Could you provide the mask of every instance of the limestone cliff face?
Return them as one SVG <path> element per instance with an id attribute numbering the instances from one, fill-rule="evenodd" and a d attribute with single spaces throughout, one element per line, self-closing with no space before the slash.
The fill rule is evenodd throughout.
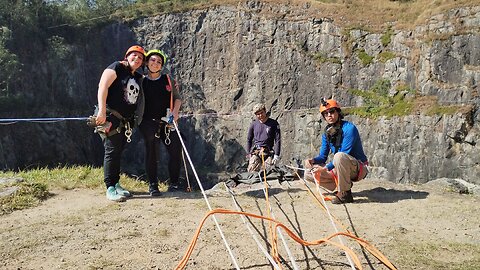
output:
<path id="1" fill-rule="evenodd" d="M 426 24 L 413 31 L 393 31 L 390 43 L 381 42 L 384 35 L 358 30 L 348 30 L 338 27 L 333 20 L 308 16 L 307 7 L 292 10 L 284 6 L 273 6 L 252 1 L 245 5 L 218 7 L 179 14 L 164 15 L 137 21 L 132 28 L 139 42 L 150 48 L 160 48 L 175 57 L 169 66 L 174 66 L 175 75 L 182 84 L 183 112 L 187 114 L 181 121 L 195 163 L 200 166 L 205 165 L 218 170 L 231 168 L 243 160 L 246 131 L 252 119 L 251 108 L 256 101 L 265 102 L 273 117 L 280 122 L 282 129 L 282 161 L 289 164 L 293 158 L 306 158 L 317 154 L 324 125 L 317 110 L 321 97 L 335 96 L 343 106 L 352 107 L 362 105 L 362 99 L 351 94 L 348 89 L 370 89 L 378 79 L 389 79 L 393 89 L 400 84 L 417 90 L 417 95 L 436 95 L 440 104 L 455 105 L 474 105 L 457 114 L 428 116 L 420 114 L 405 117 L 381 118 L 376 120 L 346 117 L 358 124 L 372 167 L 372 175 L 398 182 L 424 182 L 442 177 L 454 177 L 480 183 L 479 126 L 479 107 L 478 84 L 480 77 L 480 7 L 459 9 L 433 18 Z M 360 50 L 372 57 L 371 63 L 365 64 L 359 55 Z M 323 62 L 316 60 L 314 55 L 321 55 L 327 60 Z M 380 59 L 387 51 L 392 56 L 386 60 Z M 217 112 L 215 116 L 202 114 L 202 112 Z"/>
<path id="2" fill-rule="evenodd" d="M 271 113 L 271 117 L 278 120 L 282 129 L 282 162 L 289 163 L 295 158 L 311 157 L 317 154 L 324 125 L 318 112 L 318 105 L 322 97 L 334 96 L 345 107 L 361 106 L 364 101 L 351 93 L 349 89 L 369 90 L 379 79 L 390 80 L 392 93 L 400 86 L 416 90 L 417 95 L 435 96 L 440 104 L 466 106 L 457 113 L 445 115 L 427 115 L 420 113 L 404 117 L 369 119 L 346 116 L 358 125 L 372 168 L 372 176 L 381 177 L 397 182 L 426 182 L 440 177 L 460 178 L 480 184 L 479 126 L 480 36 L 480 6 L 459 9 L 431 18 L 429 22 L 411 31 L 392 31 L 389 42 L 385 42 L 386 33 L 372 33 L 362 30 L 341 28 L 331 19 L 309 15 L 309 6 L 293 7 L 250 1 L 236 6 L 218 6 L 203 10 L 163 15 L 139 20 L 128 27 L 124 25 L 109 26 L 102 33 L 105 48 L 117 48 L 121 40 L 134 40 L 148 49 L 157 48 L 172 56 L 165 71 L 170 72 L 180 81 L 183 101 L 180 125 L 194 163 L 199 168 L 211 172 L 233 169 L 244 160 L 246 131 L 253 117 L 250 107 L 257 102 L 264 102 Z M 125 169 L 138 175 L 143 172 L 143 145 L 138 135 L 127 151 Z"/>

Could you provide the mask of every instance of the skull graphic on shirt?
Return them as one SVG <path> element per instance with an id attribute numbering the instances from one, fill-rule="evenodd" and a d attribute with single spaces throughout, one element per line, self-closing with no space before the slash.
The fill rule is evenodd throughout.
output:
<path id="1" fill-rule="evenodd" d="M 126 101 L 130 104 L 136 104 L 140 89 L 140 87 L 136 80 L 134 78 L 130 78 L 127 82 L 126 87 L 124 90 L 124 97 Z"/>

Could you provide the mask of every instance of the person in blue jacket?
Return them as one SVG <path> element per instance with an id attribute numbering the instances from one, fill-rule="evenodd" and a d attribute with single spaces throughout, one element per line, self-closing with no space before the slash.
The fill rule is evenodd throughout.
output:
<path id="1" fill-rule="evenodd" d="M 360 136 L 357 128 L 353 123 L 343 120 L 343 116 L 340 105 L 333 99 L 326 100 L 322 98 L 322 103 L 320 106 L 320 111 L 324 119 L 328 123 L 322 136 L 322 144 L 318 156 L 304 161 L 305 168 L 310 169 L 316 182 L 323 187 L 332 191 L 336 190 L 336 196 L 331 202 L 335 204 L 354 202 L 351 190 L 354 182 L 365 178 L 368 172 L 367 166 L 368 160 L 364 152 Z M 327 160 L 330 153 L 334 154 L 333 159 L 327 164 Z"/>

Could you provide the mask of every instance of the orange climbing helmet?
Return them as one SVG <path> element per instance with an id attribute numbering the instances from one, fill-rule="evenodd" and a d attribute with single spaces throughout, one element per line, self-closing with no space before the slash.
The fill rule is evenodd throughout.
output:
<path id="1" fill-rule="evenodd" d="M 319 110 L 321 114 L 322 113 L 331 108 L 335 108 L 340 111 L 341 111 L 341 108 L 339 104 L 335 100 L 331 99 L 325 100 L 325 98 L 323 98 L 322 97 L 320 106 Z"/>
<path id="2" fill-rule="evenodd" d="M 138 45 L 133 45 L 135 46 L 132 46 L 127 50 L 125 54 L 125 58 L 127 58 L 128 55 L 133 52 L 137 52 L 141 53 L 145 58 L 145 52 L 144 48 Z"/>

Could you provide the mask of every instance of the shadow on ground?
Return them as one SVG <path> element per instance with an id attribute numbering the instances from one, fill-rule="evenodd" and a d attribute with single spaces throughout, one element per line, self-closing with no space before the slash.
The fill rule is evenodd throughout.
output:
<path id="1" fill-rule="evenodd" d="M 424 199 L 430 194 L 424 191 L 402 190 L 390 189 L 386 189 L 382 187 L 378 187 L 369 190 L 365 190 L 358 192 L 353 193 L 355 199 L 355 203 L 379 202 L 382 203 L 393 203 L 397 202 L 401 200 L 414 199 Z"/>
<path id="2" fill-rule="evenodd" d="M 287 190 L 283 188 L 269 188 L 268 191 L 269 196 L 273 196 L 280 193 L 285 192 L 295 193 L 298 192 L 304 192 L 304 190 L 297 188 L 292 188 Z M 259 198 L 265 198 L 265 195 L 263 190 L 261 189 L 259 190 L 252 190 L 244 192 L 243 194 L 247 196 Z"/>

